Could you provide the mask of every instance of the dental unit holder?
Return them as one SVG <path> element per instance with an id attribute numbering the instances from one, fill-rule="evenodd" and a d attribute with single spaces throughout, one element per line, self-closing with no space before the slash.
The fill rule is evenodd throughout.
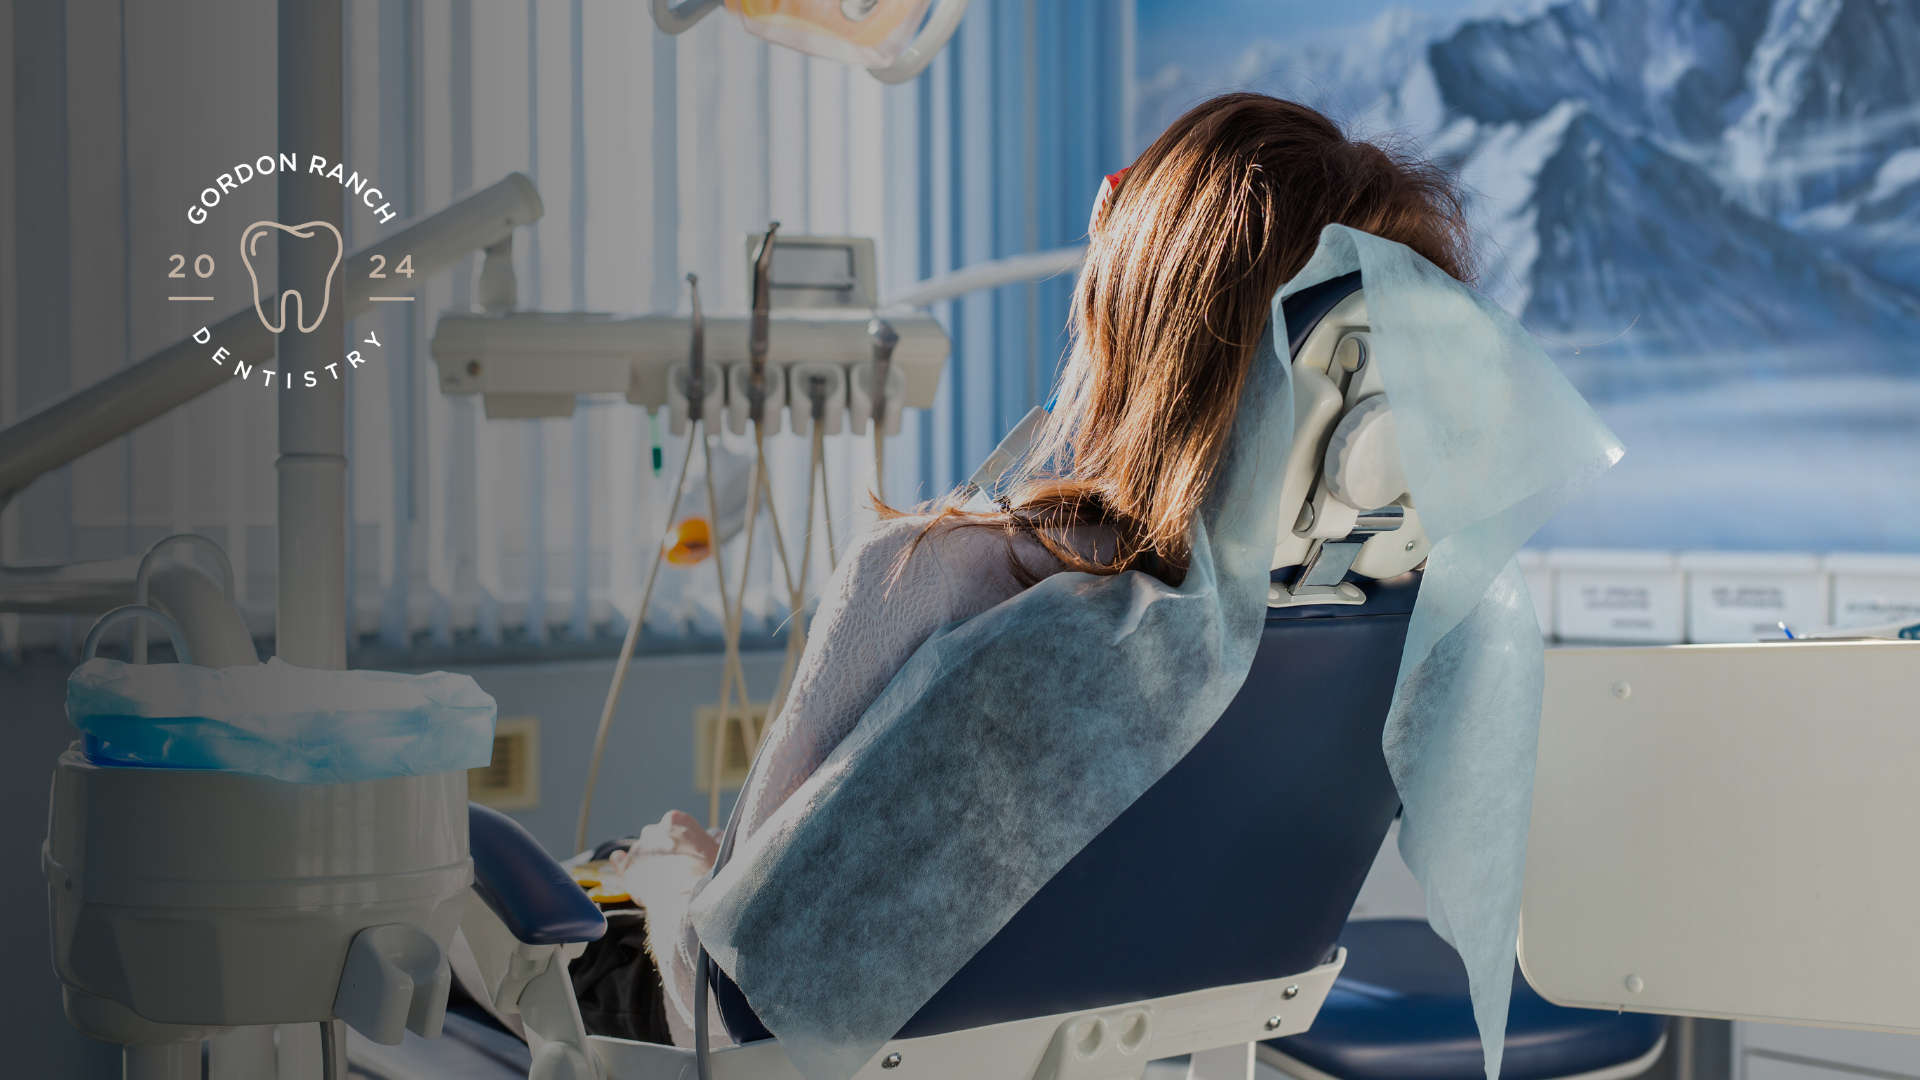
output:
<path id="1" fill-rule="evenodd" d="M 683 376 L 690 322 L 688 316 L 517 312 L 500 316 L 454 313 L 441 316 L 430 347 L 443 394 L 481 395 L 488 418 L 564 417 L 573 415 L 578 395 L 616 395 L 647 409 L 667 407 L 670 433 L 684 435 L 688 392 Z M 843 373 L 845 413 L 830 399 L 826 419 L 831 434 L 850 421 L 856 434 L 865 435 L 872 419 L 870 315 L 866 311 L 774 308 L 768 315 L 768 392 L 762 419 L 776 431 L 781 412 L 810 413 L 811 407 L 798 385 L 799 370 L 831 365 Z M 923 311 L 881 309 L 899 339 L 890 356 L 885 393 L 888 434 L 897 433 L 902 408 L 931 408 L 951 343 L 938 321 Z M 712 409 L 737 402 L 741 434 L 747 421 L 746 369 L 751 362 L 752 314 L 708 314 L 703 318 L 707 360 L 722 373 L 704 380 L 702 398 Z M 742 386 L 734 391 L 725 369 L 742 368 Z"/>

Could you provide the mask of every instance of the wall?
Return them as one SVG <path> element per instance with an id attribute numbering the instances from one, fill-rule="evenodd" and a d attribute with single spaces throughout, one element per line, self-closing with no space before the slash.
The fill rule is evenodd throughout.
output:
<path id="1" fill-rule="evenodd" d="M 722 658 L 711 653 L 637 659 L 630 670 L 610 734 L 597 786 L 588 843 L 634 834 L 675 808 L 705 819 L 709 796 L 695 790 L 693 720 L 696 707 L 716 701 Z M 530 810 L 509 812 L 559 858 L 572 854 L 580 797 L 595 732 L 614 664 L 606 659 L 472 667 L 465 670 L 498 702 L 501 717 L 532 716 L 540 717 L 540 806 Z M 784 652 L 745 652 L 742 658 L 748 689 L 755 700 L 765 700 L 773 690 Z M 733 792 L 726 791 L 720 803 L 722 819 L 730 812 Z"/>

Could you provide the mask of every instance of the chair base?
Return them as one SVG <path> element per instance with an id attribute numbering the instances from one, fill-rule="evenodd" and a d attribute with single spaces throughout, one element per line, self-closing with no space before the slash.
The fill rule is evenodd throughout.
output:
<path id="1" fill-rule="evenodd" d="M 917 1080 L 1071 1080 L 1075 1077 L 1139 1077 L 1147 1061 L 1303 1032 L 1308 1029 L 1347 959 L 1343 948 L 1333 960 L 1309 971 L 1278 979 L 1211 988 L 1084 1011 L 1051 1015 L 890 1042 L 856 1075 L 856 1080 L 895 1080 L 906 1074 Z M 588 1041 L 603 1064 L 608 1080 L 680 1080 L 693 1074 L 693 1050 L 592 1035 Z M 803 1080 L 775 1039 L 717 1050 L 711 1055 L 713 1080 Z M 1109 1034 L 1097 1053 L 1060 1054 L 1070 1038 L 1083 1046 L 1092 1020 L 1100 1020 Z M 883 1062 L 898 1054 L 897 1066 L 912 1066 L 911 1074 L 891 1070 Z"/>
<path id="2" fill-rule="evenodd" d="M 1663 1035 L 1653 1048 L 1639 1057 L 1614 1066 L 1559 1078 L 1554 1080 L 1630 1080 L 1643 1074 L 1655 1064 L 1666 1048 L 1668 1036 Z M 1257 1060 L 1297 1080 L 1345 1080 L 1306 1064 L 1265 1043 L 1260 1043 L 1256 1049 Z"/>

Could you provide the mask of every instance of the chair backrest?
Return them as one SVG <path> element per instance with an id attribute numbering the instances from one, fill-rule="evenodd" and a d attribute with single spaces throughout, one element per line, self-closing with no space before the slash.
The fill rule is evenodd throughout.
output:
<path id="1" fill-rule="evenodd" d="M 1380 744 L 1420 573 L 1365 582 L 1365 602 L 1271 607 L 1248 679 L 1220 719 L 1190 752 L 1054 876 L 897 1034 L 907 1038 L 1295 974 L 1327 960 L 1399 804 Z M 1289 347 L 1296 356 L 1322 318 L 1358 290 L 1357 274 L 1304 292 L 1288 300 Z M 722 972 L 715 979 L 717 1002 L 731 1035 L 744 1043 L 768 1036 L 737 989 Z M 1285 584 L 1302 571 L 1298 565 L 1273 571 L 1273 580 Z"/>
<path id="2" fill-rule="evenodd" d="M 898 1034 L 904 1039 L 1033 1016 L 1095 1008 L 1209 987 L 1276 978 L 1310 969 L 1327 959 L 1400 803 L 1380 749 L 1382 733 L 1419 577 L 1415 574 L 1370 585 L 1365 606 L 1271 609 L 1248 681 L 1217 723 L 1187 755 L 1049 881 Z"/>

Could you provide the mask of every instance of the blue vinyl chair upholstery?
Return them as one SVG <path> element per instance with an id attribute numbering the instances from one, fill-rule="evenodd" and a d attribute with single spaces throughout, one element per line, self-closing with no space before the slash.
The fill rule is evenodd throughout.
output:
<path id="1" fill-rule="evenodd" d="M 476 803 L 469 803 L 469 845 L 475 873 L 474 892 L 519 941 L 529 944 L 565 944 L 597 940 L 607 931 L 607 922 L 599 909 L 568 873 L 524 827 L 503 813 Z"/>
<path id="2" fill-rule="evenodd" d="M 1339 940 L 1349 950 L 1345 967 L 1309 1032 L 1267 1042 L 1284 1055 L 1340 1080 L 1480 1080 L 1484 1076 L 1481 1043 L 1472 1015 L 1466 970 L 1457 953 L 1421 920 L 1392 919 L 1349 923 Z M 1646 1055 L 1659 1044 L 1668 1023 L 1664 1016 L 1559 1007 L 1541 998 L 1515 970 L 1501 1080 L 1554 1080 L 1622 1065 Z"/>

